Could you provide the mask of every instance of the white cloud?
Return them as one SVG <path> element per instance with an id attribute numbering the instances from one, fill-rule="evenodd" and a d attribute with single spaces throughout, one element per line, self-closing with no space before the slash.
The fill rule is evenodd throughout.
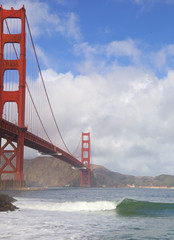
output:
<path id="1" fill-rule="evenodd" d="M 150 11 L 153 8 L 159 4 L 168 5 L 170 5 L 174 4 L 174 0 L 131 0 L 134 4 L 139 5 L 142 12 L 146 11 Z"/>
<path id="2" fill-rule="evenodd" d="M 103 72 L 109 69 L 112 69 L 112 66 L 118 65 L 123 66 L 134 66 L 148 72 L 154 72 L 154 74 L 162 74 L 162 75 L 166 74 L 168 70 L 172 67 L 174 63 L 173 59 L 174 53 L 174 44 L 171 44 L 164 46 L 156 51 L 147 51 L 149 50 L 144 51 L 141 46 L 143 45 L 142 42 L 131 39 L 127 39 L 120 41 L 113 41 L 103 45 L 100 44 L 92 45 L 86 42 L 75 44 L 73 50 L 76 55 L 80 56 L 80 61 L 78 69 L 81 73 L 98 72 Z M 83 62 L 83 67 L 81 63 L 81 62 Z"/>
<path id="3" fill-rule="evenodd" d="M 114 41 L 108 44 L 106 48 L 106 55 L 109 56 L 117 56 L 117 57 L 121 56 L 125 56 L 132 57 L 135 63 L 139 61 L 140 53 L 140 52 L 137 47 L 134 41 L 130 39 L 127 40 L 123 41 Z"/>
<path id="4" fill-rule="evenodd" d="M 125 56 L 130 57 L 135 61 L 133 62 L 138 62 L 141 54 L 140 50 L 139 50 L 136 42 L 131 39 L 126 39 L 128 40 L 118 41 L 113 41 L 107 44 L 103 45 L 96 45 L 92 46 L 88 44 L 90 43 L 84 42 L 79 44 L 75 44 L 74 47 L 74 53 L 78 55 L 85 56 L 85 58 L 89 58 L 96 55 L 100 55 L 100 56 L 104 55 L 104 56 L 109 58 L 114 56 L 115 57 L 120 57 Z"/>
<path id="5" fill-rule="evenodd" d="M 89 43 L 85 42 L 82 43 L 78 44 L 75 44 L 74 47 L 74 53 L 77 55 L 82 56 L 86 58 L 89 58 L 94 55 L 100 54 L 98 47 L 99 46 L 90 46 Z"/>
<path id="6" fill-rule="evenodd" d="M 49 65 L 49 61 L 48 57 L 44 51 L 45 50 L 41 49 L 37 44 L 35 47 L 38 59 L 41 61 L 42 59 L 42 61 L 44 64 L 44 65 L 48 67 Z"/>
<path id="7" fill-rule="evenodd" d="M 165 46 L 157 52 L 153 53 L 150 54 L 151 62 L 155 67 L 159 69 L 163 67 L 163 68 L 168 65 L 168 61 L 171 56 L 173 57 L 174 55 L 174 44 L 170 44 L 170 45 Z"/>
<path id="8" fill-rule="evenodd" d="M 64 24 L 64 31 L 63 31 L 65 35 L 69 36 L 67 37 L 71 37 L 73 38 L 77 41 L 78 41 L 82 38 L 80 30 L 79 23 L 78 25 L 79 20 L 77 16 L 78 15 L 74 15 L 76 14 L 72 12 L 70 13 L 69 13 L 65 15 Z"/>
<path id="9" fill-rule="evenodd" d="M 163 173 L 173 174 L 174 168 L 173 162 L 174 146 L 174 133 L 173 126 L 174 118 L 173 105 L 174 99 L 173 95 L 174 87 L 174 72 L 170 71 L 166 77 L 161 81 L 152 75 L 132 67 L 123 67 L 115 66 L 104 75 L 97 72 L 89 74 L 75 76 L 71 73 L 59 74 L 51 69 L 46 70 L 42 73 L 46 80 L 46 85 L 60 129 L 64 137 L 65 141 L 72 151 L 75 149 L 82 131 L 91 131 L 91 145 L 92 149 L 93 163 L 100 164 L 105 166 L 112 170 L 137 175 L 157 175 Z M 49 130 L 51 125 L 46 115 L 46 120 Z M 50 133 L 55 136 L 55 129 Z"/>
<path id="10" fill-rule="evenodd" d="M 136 175 L 157 175 L 165 172 L 171 174 L 174 169 L 172 160 L 174 151 L 174 137 L 173 124 L 174 120 L 173 105 L 174 99 L 173 95 L 174 87 L 174 71 L 168 71 L 168 75 L 163 79 L 158 79 L 152 72 L 142 68 L 137 68 L 136 65 L 120 66 L 114 62 L 109 66 L 101 61 L 94 57 L 96 55 L 107 55 L 107 47 L 113 43 L 102 46 L 91 47 L 87 42 L 80 45 L 76 45 L 75 49 L 77 54 L 84 52 L 86 58 L 86 62 L 81 62 L 80 66 L 83 70 L 81 75 L 76 76 L 69 72 L 65 74 L 57 73 L 51 69 L 46 70 L 42 73 L 47 81 L 46 84 L 60 128 L 67 144 L 71 150 L 75 148 L 82 131 L 90 131 L 92 144 L 93 158 L 93 162 L 97 164 L 101 164 L 113 170 Z M 113 47 L 113 53 L 123 56 L 128 50 L 117 53 Z M 167 46 L 165 52 L 171 55 L 171 46 Z M 135 56 L 143 54 L 135 47 Z M 134 58 L 133 51 L 128 51 Z"/>

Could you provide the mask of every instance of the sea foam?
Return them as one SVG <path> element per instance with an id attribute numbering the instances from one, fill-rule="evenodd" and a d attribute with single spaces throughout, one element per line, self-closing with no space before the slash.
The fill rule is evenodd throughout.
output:
<path id="1" fill-rule="evenodd" d="M 35 210 L 52 211 L 72 212 L 85 211 L 89 212 L 102 211 L 106 211 L 115 210 L 117 205 L 115 202 L 109 201 L 101 201 L 89 202 L 85 201 L 67 202 L 50 202 L 30 200 L 27 201 L 23 200 L 18 200 L 18 201 L 16 204 L 19 209 L 31 209 Z"/>

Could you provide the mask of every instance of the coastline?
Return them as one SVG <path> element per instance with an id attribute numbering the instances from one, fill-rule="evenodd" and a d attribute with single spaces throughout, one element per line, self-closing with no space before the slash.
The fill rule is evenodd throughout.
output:
<path id="1" fill-rule="evenodd" d="M 162 186 L 141 186 L 129 185 L 128 183 L 127 187 L 130 188 L 137 188 L 150 189 L 174 189 L 174 187 Z"/>
<path id="2" fill-rule="evenodd" d="M 9 191 L 42 191 L 46 189 L 46 187 L 25 187 L 21 188 L 10 188 L 0 189 L 0 191 L 4 191 L 2 192 Z"/>

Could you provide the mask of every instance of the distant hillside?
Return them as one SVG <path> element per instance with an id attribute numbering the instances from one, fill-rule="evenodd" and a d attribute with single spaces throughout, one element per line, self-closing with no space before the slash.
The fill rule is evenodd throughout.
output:
<path id="1" fill-rule="evenodd" d="M 79 186 L 80 182 L 80 174 L 79 170 L 73 170 L 71 165 L 52 157 L 38 157 L 32 160 L 25 160 L 24 165 L 24 173 L 25 179 L 27 186 L 53 186 L 51 187 L 58 186 L 58 187 L 65 186 Z"/>
<path id="2" fill-rule="evenodd" d="M 56 187 L 71 186 L 76 187 L 80 186 L 81 177 L 81 173 L 79 169 L 74 170 L 71 165 L 70 165 L 55 158 L 51 157 L 38 157 L 32 160 L 25 160 L 24 165 L 24 173 L 25 179 L 27 186 L 41 186 Z M 137 177 L 129 175 L 119 174 L 121 173 L 111 171 L 101 166 L 97 165 L 92 165 L 91 167 L 92 171 L 91 176 L 91 187 L 122 187 L 133 186 L 137 187 L 142 186 L 163 186 L 174 187 L 174 176 L 166 175 L 161 175 L 154 178 L 147 176 L 139 176 Z"/>
<path id="3" fill-rule="evenodd" d="M 153 178 L 144 176 L 142 177 L 136 177 L 131 175 L 127 175 L 121 174 L 117 172 L 113 172 L 101 166 L 95 166 L 94 164 L 93 169 L 93 173 L 97 183 L 99 186 L 108 187 L 127 187 L 128 185 L 143 186 L 151 185 L 153 181 Z"/>
<path id="4" fill-rule="evenodd" d="M 172 175 L 168 175 L 162 174 L 164 175 L 160 175 L 154 178 L 153 184 L 156 186 L 163 186 L 174 187 L 174 176 Z"/>

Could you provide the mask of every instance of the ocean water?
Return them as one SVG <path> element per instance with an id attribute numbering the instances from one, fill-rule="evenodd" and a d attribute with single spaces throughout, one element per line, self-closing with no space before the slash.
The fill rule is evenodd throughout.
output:
<path id="1" fill-rule="evenodd" d="M 0 212 L 0 239 L 17 240 L 27 240 L 31 239 L 48 240 L 56 239 L 65 240 L 105 240 L 130 239 L 134 240 L 145 239 L 174 239 L 174 190 L 170 189 L 141 189 L 91 188 L 63 188 L 53 189 L 54 188 L 41 191 L 13 191 L 5 192 L 18 200 L 14 204 L 20 209 L 13 212 Z"/>

